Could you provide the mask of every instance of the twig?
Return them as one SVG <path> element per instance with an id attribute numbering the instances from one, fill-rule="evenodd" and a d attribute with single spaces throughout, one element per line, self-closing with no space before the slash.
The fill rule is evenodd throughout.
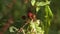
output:
<path id="1" fill-rule="evenodd" d="M 18 30 L 17 34 L 20 32 L 22 32 L 24 27 L 28 24 L 29 24 L 30 20 L 26 21 L 25 25 L 24 25 Z"/>

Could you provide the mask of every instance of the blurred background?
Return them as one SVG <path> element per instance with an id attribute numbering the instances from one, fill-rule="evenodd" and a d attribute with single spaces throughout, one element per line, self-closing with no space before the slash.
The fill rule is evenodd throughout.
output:
<path id="1" fill-rule="evenodd" d="M 60 34 L 60 6 L 59 8 L 60 2 L 59 3 L 60 0 L 50 0 L 52 1 L 50 6 L 54 15 L 54 17 L 51 24 L 51 30 L 54 30 L 49 33 L 53 34 L 58 34 L 56 33 Z"/>

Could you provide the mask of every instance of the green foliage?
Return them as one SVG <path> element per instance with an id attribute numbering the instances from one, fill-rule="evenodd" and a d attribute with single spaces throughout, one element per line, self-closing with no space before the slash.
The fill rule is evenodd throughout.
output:
<path id="1" fill-rule="evenodd" d="M 13 24 L 11 24 L 11 26 L 9 27 L 9 29 L 8 29 L 11 34 L 13 32 L 14 34 L 16 34 L 20 28 L 24 26 L 24 28 L 22 28 L 22 32 L 19 32 L 19 33 L 23 33 L 23 34 L 44 34 L 44 32 L 46 32 L 45 34 L 48 34 L 48 30 L 50 26 L 50 23 L 53 17 L 53 14 L 49 6 L 50 3 L 50 1 L 44 2 L 43 1 L 38 2 L 38 1 L 34 0 L 29 1 L 27 4 L 24 3 L 24 1 L 21 1 L 21 0 L 20 1 L 18 0 L 16 2 L 15 5 L 12 0 L 6 0 L 6 3 L 4 2 L 4 4 L 2 4 L 3 3 L 2 0 L 0 0 L 0 5 L 1 7 L 0 7 L 0 10 L 2 12 L 2 14 L 0 13 L 0 20 L 6 16 L 9 17 L 6 20 L 8 20 L 8 19 L 10 16 L 13 16 L 14 22 Z M 26 23 L 25 23 L 26 22 L 26 19 L 30 19 L 27 16 L 28 11 L 27 11 L 28 7 L 31 7 L 33 9 L 30 9 L 33 13 L 38 15 L 38 12 L 41 12 L 39 13 L 39 16 L 36 17 L 36 21 L 33 21 L 33 19 L 29 21 L 29 24 L 26 25 L 26 26 L 24 26 Z M 12 5 L 12 8 L 7 7 L 9 6 L 9 3 L 12 3 L 13 5 Z M 22 16 L 26 16 L 26 19 L 24 20 L 22 19 Z M 12 31 L 14 28 L 16 31 Z M 38 20 L 37 17 L 39 17 L 40 19 Z M 15 27 L 12 27 L 12 26 L 15 26 Z M 43 6 L 44 8 L 42 8 Z M 41 10 L 41 8 L 43 9 Z M 0 24 L 0 26 L 2 25 Z M 29 3 L 31 3 L 29 4 Z M 31 6 L 31 5 L 33 5 Z M 33 8 L 32 7 L 33 6 Z M 8 6 L 7 5 L 8 5 Z M 41 10 L 41 11 L 40 10 Z M 2 22 L 1 23 L 2 23 Z M 4 23 L 5 24 L 5 23 Z M 47 30 L 46 30 L 47 29 Z M 7 34 L 7 33 L 6 34 Z"/>

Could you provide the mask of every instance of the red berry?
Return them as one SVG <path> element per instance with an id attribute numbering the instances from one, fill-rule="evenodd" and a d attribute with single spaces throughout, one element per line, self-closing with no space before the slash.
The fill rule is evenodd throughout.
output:
<path id="1" fill-rule="evenodd" d="M 33 13 L 29 12 L 28 15 L 28 16 L 31 20 L 33 16 Z"/>

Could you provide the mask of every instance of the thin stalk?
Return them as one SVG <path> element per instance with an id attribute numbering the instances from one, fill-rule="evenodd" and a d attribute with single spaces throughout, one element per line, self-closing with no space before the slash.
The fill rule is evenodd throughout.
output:
<path id="1" fill-rule="evenodd" d="M 45 30 L 45 34 L 48 34 L 49 32 L 50 22 L 52 20 L 48 17 L 51 16 L 52 18 L 53 15 L 49 6 L 50 5 L 46 5 L 45 8 L 46 15 L 46 19 Z M 48 0 L 45 1 L 47 2 Z M 47 29 L 47 30 L 46 31 L 46 29 Z"/>
<path id="2" fill-rule="evenodd" d="M 45 34 L 48 34 L 49 30 L 49 25 L 48 27 L 49 24 L 47 23 L 51 23 L 49 21 L 49 16 L 48 11 L 49 13 L 48 9 L 48 5 L 45 6 L 46 15 L 46 19 L 45 30 Z M 48 0 L 45 1 L 47 2 Z M 47 30 L 46 31 L 46 29 L 47 29 Z"/>
<path id="3" fill-rule="evenodd" d="M 17 31 L 17 34 L 21 32 L 22 31 L 24 33 L 23 29 L 28 23 L 29 25 L 30 19 L 28 19 L 24 25 Z"/>

